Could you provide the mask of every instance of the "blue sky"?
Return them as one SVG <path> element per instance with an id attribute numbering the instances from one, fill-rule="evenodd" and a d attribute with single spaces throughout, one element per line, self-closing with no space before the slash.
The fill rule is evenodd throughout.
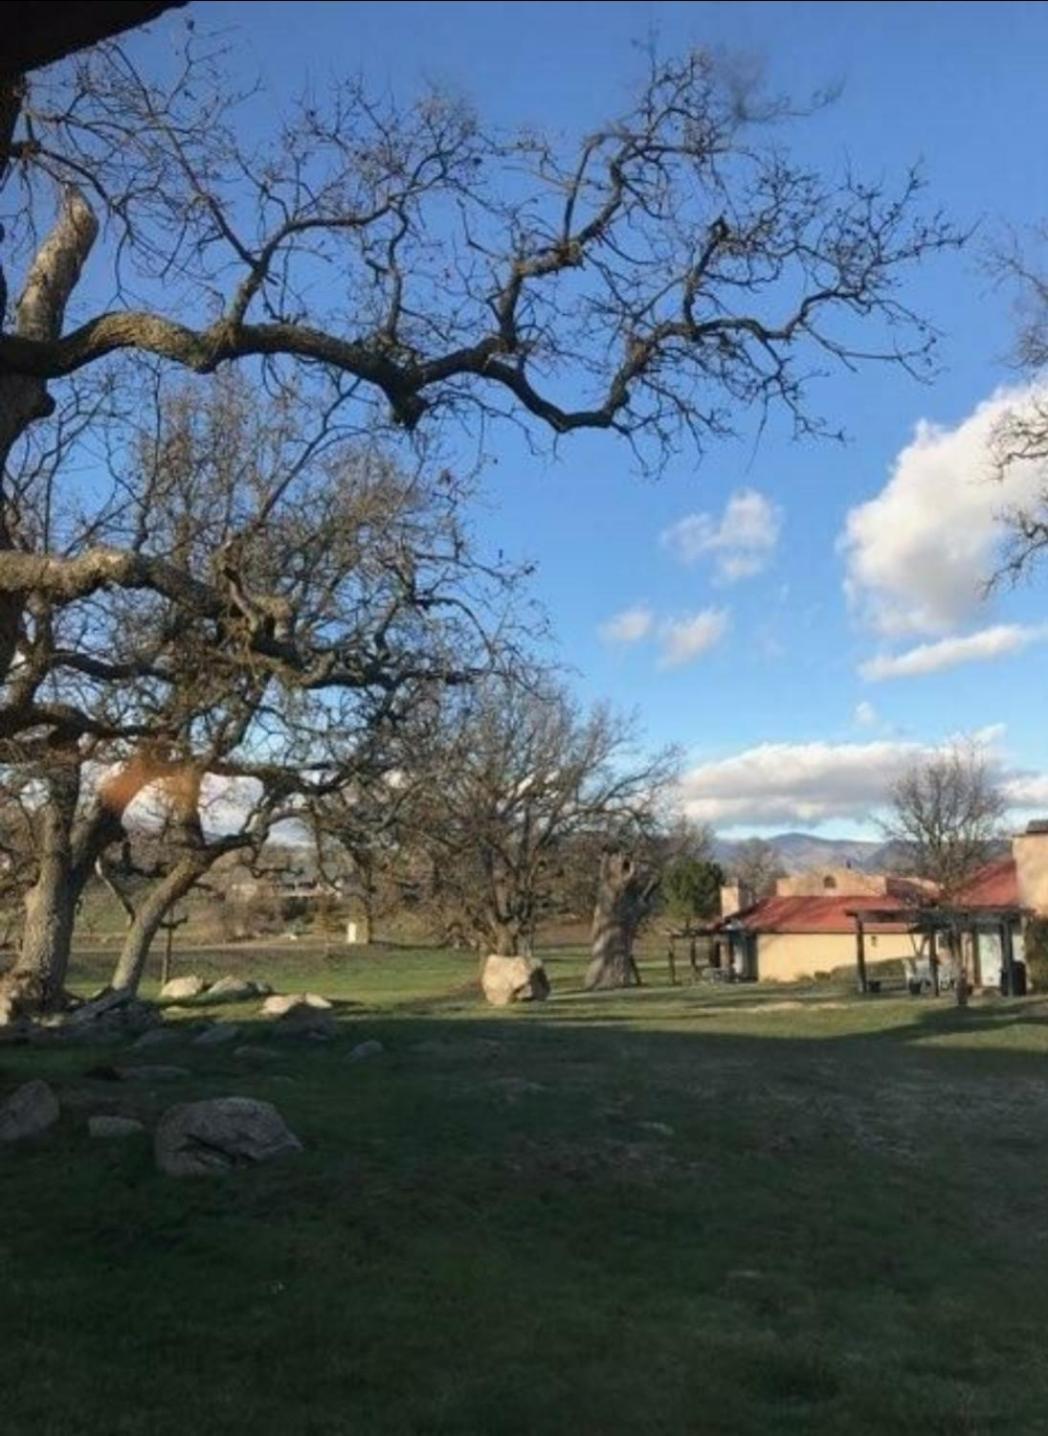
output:
<path id="1" fill-rule="evenodd" d="M 939 258 L 917 272 L 905 296 L 943 332 L 943 373 L 928 387 L 884 367 L 829 378 L 817 389 L 817 408 L 847 430 L 848 444 L 794 443 L 774 424 L 758 446 L 733 442 L 672 465 L 658 482 L 637 478 L 625 447 L 606 436 L 581 436 L 538 459 L 509 429 L 501 432 L 478 526 L 491 543 L 538 562 L 536 586 L 582 694 L 637 710 L 650 741 L 686 747 L 691 811 L 733 831 L 809 827 L 826 834 L 866 832 L 876 796 L 904 760 L 962 730 L 981 732 L 1011 779 L 1013 796 L 1030 812 L 1048 803 L 1040 698 L 1048 662 L 1047 579 L 985 603 L 974 592 L 992 545 L 996 502 L 980 477 L 980 444 L 995 410 L 985 408 L 1001 385 L 1018 383 L 1006 360 L 1014 314 L 978 268 L 979 239 L 964 254 Z M 1043 135 L 1048 131 L 1048 7 L 1024 4 L 224 4 L 195 2 L 196 24 L 229 26 L 236 69 L 262 75 L 265 104 L 340 70 L 362 69 L 370 81 L 405 96 L 431 80 L 460 90 L 491 120 L 579 134 L 621 106 L 642 64 L 635 45 L 653 33 L 662 52 L 709 45 L 761 58 L 772 88 L 801 96 L 828 83 L 842 86 L 834 107 L 791 130 L 791 145 L 804 160 L 890 178 L 920 159 L 929 183 L 929 201 L 989 236 L 1003 225 L 1026 226 L 1045 214 Z M 683 662 L 682 639 L 690 633 L 695 654 Z"/>

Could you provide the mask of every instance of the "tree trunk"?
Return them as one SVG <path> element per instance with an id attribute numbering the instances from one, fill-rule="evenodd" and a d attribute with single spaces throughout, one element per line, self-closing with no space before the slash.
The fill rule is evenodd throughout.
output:
<path id="1" fill-rule="evenodd" d="M 185 896 L 206 872 L 218 854 L 198 853 L 176 865 L 171 872 L 155 885 L 137 909 L 117 961 L 110 984 L 112 990 L 133 994 L 137 993 L 154 939 L 173 906 Z"/>
<path id="2" fill-rule="evenodd" d="M 362 945 L 370 945 L 373 941 L 374 926 L 373 915 L 373 901 L 369 891 L 362 896 L 360 906 L 361 941 Z"/>
<path id="3" fill-rule="evenodd" d="M 492 925 L 495 938 L 493 951 L 496 956 L 518 956 L 519 936 L 514 926 L 505 922 L 498 922 Z"/>
<path id="4" fill-rule="evenodd" d="M 24 897 L 24 923 L 18 960 L 2 984 L 2 1002 L 7 1016 L 60 1006 L 69 959 L 76 906 L 85 878 L 77 869 L 74 853 L 73 828 L 80 791 L 79 755 L 74 744 L 55 741 L 51 746 L 50 766 L 44 780 L 46 787 L 40 819 L 40 851 L 38 877 Z"/>
<path id="5" fill-rule="evenodd" d="M 641 921 L 649 909 L 655 884 L 641 875 L 631 855 L 619 852 L 607 852 L 602 856 L 597 898 L 592 931 L 592 956 L 585 980 L 586 989 L 627 987 L 640 984 L 639 972 L 633 957 L 633 942 Z"/>

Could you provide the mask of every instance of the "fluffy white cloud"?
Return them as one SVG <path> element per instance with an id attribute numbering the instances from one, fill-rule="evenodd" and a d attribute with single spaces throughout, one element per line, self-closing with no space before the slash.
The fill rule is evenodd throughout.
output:
<path id="1" fill-rule="evenodd" d="M 654 616 L 651 610 L 644 606 L 637 606 L 618 613 L 601 625 L 598 630 L 601 638 L 608 643 L 632 644 L 646 638 L 653 628 Z"/>
<path id="2" fill-rule="evenodd" d="M 859 671 L 863 678 L 873 681 L 922 675 L 972 662 L 986 661 L 1020 652 L 1031 644 L 1048 639 L 1048 625 L 1027 626 L 1010 624 L 989 627 L 963 637 L 949 638 L 919 645 L 899 654 L 878 656 L 862 664 Z"/>
<path id="3" fill-rule="evenodd" d="M 778 507 L 754 489 L 743 489 L 731 495 L 719 520 L 707 512 L 687 515 L 663 531 L 660 541 L 677 559 L 686 564 L 692 564 L 711 554 L 715 558 L 717 576 L 727 583 L 756 574 L 765 567 L 777 543 L 781 527 L 781 514 Z"/>
<path id="4" fill-rule="evenodd" d="M 993 479 L 988 445 L 995 426 L 1010 409 L 1021 409 L 1030 399 L 1031 389 L 999 391 L 952 430 L 922 420 L 911 441 L 898 455 L 889 482 L 875 498 L 849 511 L 840 543 L 847 560 L 846 592 L 865 620 L 884 634 L 947 634 L 979 611 L 983 582 L 993 572 L 995 553 L 1002 537 L 1001 512 L 1029 500 L 1039 489 L 1042 478 L 1035 463 L 1015 463 L 1003 481 Z"/>
<path id="5" fill-rule="evenodd" d="M 727 630 L 729 622 L 728 612 L 723 609 L 708 608 L 691 615 L 664 623 L 660 628 L 661 650 L 659 664 L 660 668 L 671 668 L 681 666 L 692 661 L 718 643 Z"/>
<path id="6" fill-rule="evenodd" d="M 864 820 L 884 803 L 886 792 L 910 765 L 933 750 L 917 743 L 884 740 L 864 743 L 765 743 L 722 760 L 700 764 L 683 775 L 680 796 L 688 816 L 717 825 L 815 825 L 834 818 Z"/>
<path id="7" fill-rule="evenodd" d="M 857 704 L 853 714 L 853 722 L 860 727 L 873 727 L 877 722 L 878 716 L 874 707 L 870 702 L 864 700 Z"/>

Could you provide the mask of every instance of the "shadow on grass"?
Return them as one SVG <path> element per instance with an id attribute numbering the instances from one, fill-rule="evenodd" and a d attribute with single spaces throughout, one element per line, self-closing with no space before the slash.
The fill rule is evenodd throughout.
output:
<path id="1" fill-rule="evenodd" d="M 364 1431 L 382 1436 L 521 1436 L 534 1432 L 858 1433 L 1040 1429 L 1048 1388 L 1042 1333 L 1048 1317 L 1048 1255 L 1037 1237 L 1048 1170 L 1045 1009 L 1031 1002 L 968 1009 L 878 1001 L 757 1003 L 648 987 L 494 1014 L 461 990 L 432 999 L 361 1013 L 339 1010 L 340 1036 L 330 1043 L 282 1043 L 271 1067 L 247 1070 L 230 1049 L 178 1046 L 161 1058 L 190 1068 L 189 1080 L 155 1089 L 86 1081 L 84 1073 L 116 1050 L 52 1046 L 4 1052 L 4 1084 L 45 1075 L 63 1098 L 63 1121 L 38 1141 L 4 1154 L 4 1436 L 45 1430 L 79 1436 L 120 1428 L 122 1436 Z M 88 1111 L 121 1109 L 151 1124 L 170 1102 L 233 1092 L 274 1101 L 307 1147 L 302 1157 L 212 1182 L 174 1182 L 154 1172 L 147 1142 L 90 1143 L 83 1130 Z M 380 1038 L 386 1052 L 356 1063 L 350 1051 L 365 1038 Z M 264 1023 L 238 1014 L 248 1042 L 270 1042 Z M 170 1353 L 158 1380 L 156 1351 Z"/>

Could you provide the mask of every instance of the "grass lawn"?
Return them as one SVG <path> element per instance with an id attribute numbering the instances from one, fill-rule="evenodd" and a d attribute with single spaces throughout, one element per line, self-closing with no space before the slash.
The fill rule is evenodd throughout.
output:
<path id="1" fill-rule="evenodd" d="M 835 989 L 665 987 L 658 967 L 643 991 L 587 997 L 579 991 L 580 954 L 552 956 L 553 1002 L 496 1013 L 470 995 L 471 956 L 410 952 L 342 953 L 183 957 L 179 970 L 230 971 L 247 965 L 283 990 L 313 989 L 344 1000 L 341 1038 L 323 1046 L 280 1045 L 280 1061 L 249 1071 L 230 1049 L 173 1044 L 140 1057 L 191 1067 L 192 1079 L 144 1089 L 92 1080 L 84 1073 L 115 1050 L 66 1046 L 0 1048 L 0 1091 L 38 1074 L 53 1082 L 65 1112 L 41 1139 L 2 1150 L 0 1429 L 4 1436 L 348 1436 L 657 1433 L 1042 1433 L 1048 1429 L 1048 1005 L 1036 999 L 988 1002 L 959 1015 L 946 1001 L 851 997 Z M 307 1146 L 303 1156 L 224 1178 L 176 1181 L 156 1173 L 147 1140 L 90 1141 L 86 1113 L 109 1110 L 155 1117 L 174 1100 L 233 1092 L 273 1100 Z M 350 1046 L 377 1036 L 385 1054 L 353 1064 Z M 222 1017 L 254 1022 L 254 1009 L 222 1008 Z"/>

